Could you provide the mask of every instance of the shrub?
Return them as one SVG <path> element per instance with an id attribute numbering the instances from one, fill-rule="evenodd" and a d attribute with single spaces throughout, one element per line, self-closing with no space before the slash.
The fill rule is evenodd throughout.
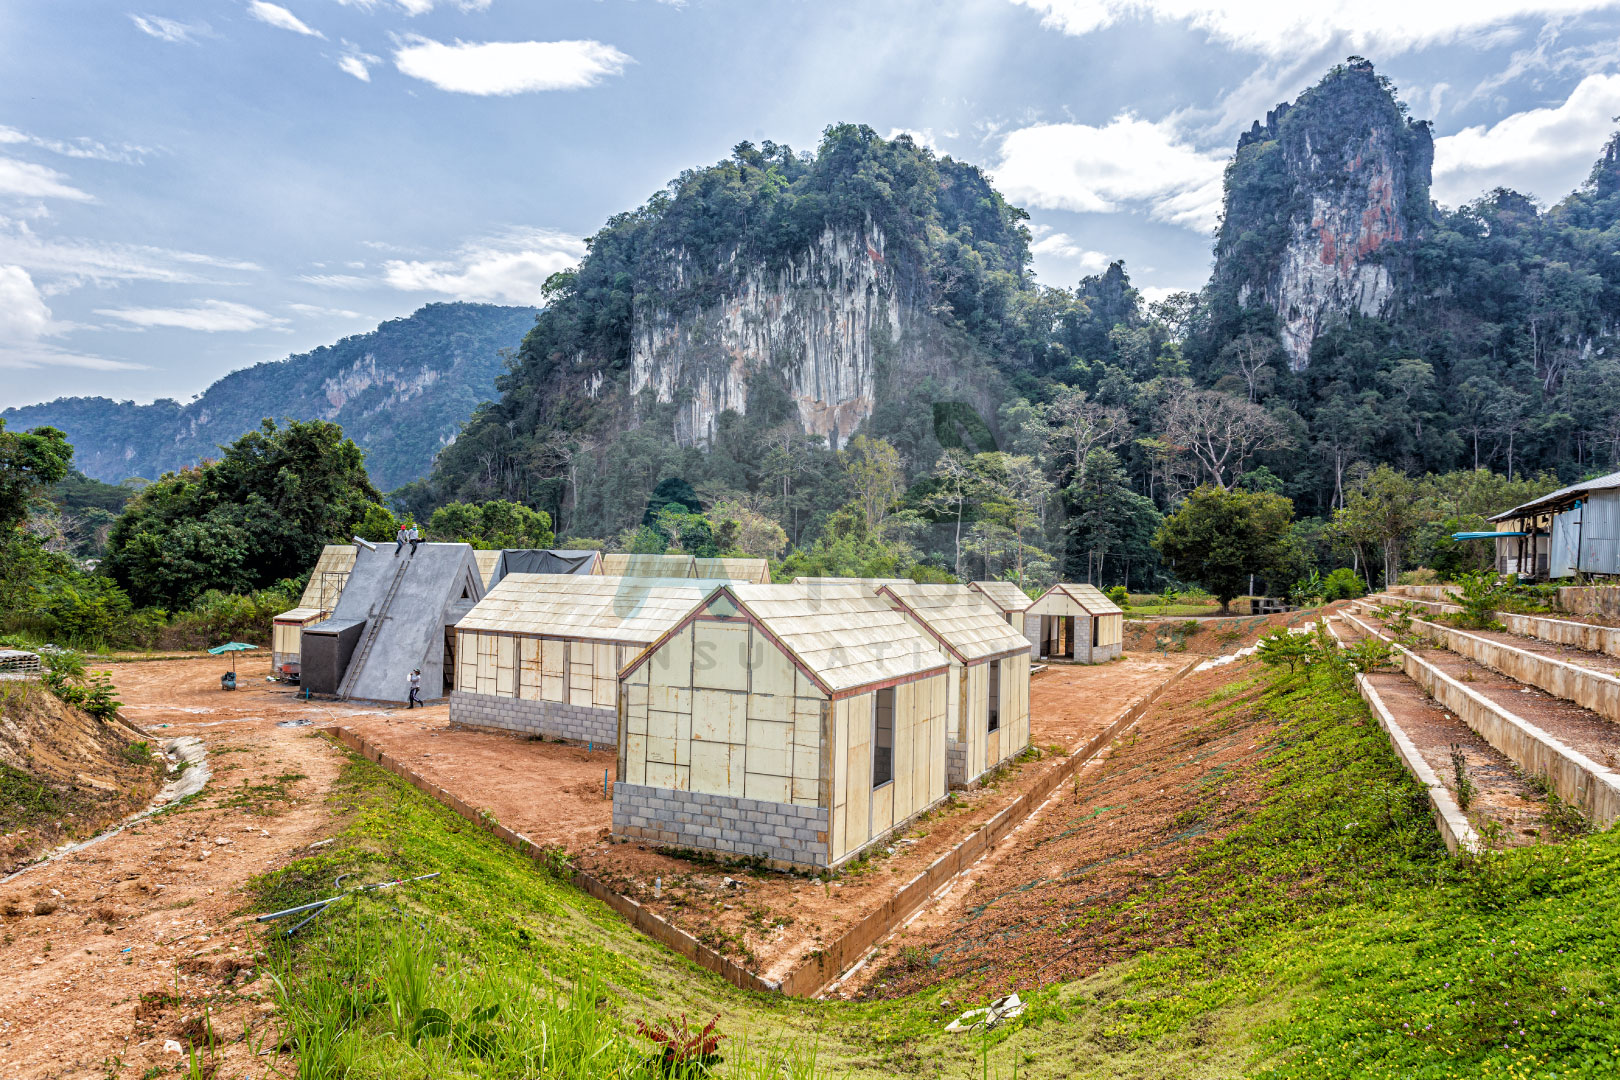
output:
<path id="1" fill-rule="evenodd" d="M 1287 628 L 1277 627 L 1259 639 L 1257 643 L 1257 656 L 1269 666 L 1280 666 L 1286 664 L 1291 673 L 1315 662 L 1321 654 L 1321 646 L 1312 634 L 1291 634 Z"/>
<path id="2" fill-rule="evenodd" d="M 1365 674 L 1371 673 L 1390 664 L 1395 652 L 1388 643 L 1376 637 L 1366 637 L 1345 649 L 1345 657 L 1352 669 L 1358 673 Z"/>
<path id="3" fill-rule="evenodd" d="M 1399 585 L 1423 586 L 1440 584 L 1440 576 L 1435 570 L 1425 567 L 1420 567 L 1413 570 L 1401 573 L 1396 580 Z"/>
<path id="4" fill-rule="evenodd" d="M 1477 571 L 1462 575 L 1459 579 L 1460 591 L 1456 601 L 1464 608 L 1462 612 L 1451 617 L 1455 624 L 1468 629 L 1489 630 L 1502 629 L 1502 624 L 1494 617 L 1504 595 L 1504 587 L 1498 575 L 1490 571 Z"/>
<path id="5" fill-rule="evenodd" d="M 1366 585 L 1360 575 L 1351 569 L 1342 567 L 1332 571 L 1322 582 L 1322 596 L 1325 601 L 1330 602 L 1338 600 L 1353 599 L 1366 595 Z"/>
<path id="6" fill-rule="evenodd" d="M 1123 609 L 1130 608 L 1130 601 L 1128 591 L 1124 585 L 1117 585 L 1106 590 L 1107 597 L 1118 606 Z"/>

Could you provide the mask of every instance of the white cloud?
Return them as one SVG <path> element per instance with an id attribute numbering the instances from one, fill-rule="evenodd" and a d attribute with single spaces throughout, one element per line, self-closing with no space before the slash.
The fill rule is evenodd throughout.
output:
<path id="1" fill-rule="evenodd" d="M 1510 115 L 1495 124 L 1470 127 L 1435 140 L 1434 197 L 1446 205 L 1458 206 L 1497 186 L 1511 187 L 1554 203 L 1584 180 L 1615 125 L 1614 118 L 1620 111 L 1620 75 L 1591 75 L 1581 81 L 1561 105 L 1524 111 Z"/>
<path id="2" fill-rule="evenodd" d="M 264 0 L 251 0 L 248 6 L 248 12 L 250 16 L 273 27 L 293 32 L 301 35 L 324 38 L 323 34 L 306 24 L 287 8 Z"/>
<path id="3" fill-rule="evenodd" d="M 392 0 L 392 4 L 386 0 L 337 0 L 341 4 L 369 11 L 381 8 L 397 7 L 410 17 L 430 12 L 436 6 L 436 0 Z M 491 6 L 492 0 L 456 0 L 454 5 L 463 12 L 484 11 Z"/>
<path id="4" fill-rule="evenodd" d="M 1049 232 L 1031 246 L 1031 253 L 1038 257 L 1057 259 L 1076 264 L 1082 273 L 1093 274 L 1104 270 L 1110 261 L 1104 253 L 1086 249 L 1066 233 L 1058 232 Z"/>
<path id="5" fill-rule="evenodd" d="M 479 95 L 508 95 L 533 91 L 570 90 L 595 86 L 605 77 L 619 74 L 632 59 L 612 46 L 595 41 L 457 42 L 446 44 L 410 34 L 393 54 L 396 67 L 403 73 L 447 91 Z"/>
<path id="6" fill-rule="evenodd" d="M 1199 288 L 1191 288 L 1156 286 L 1137 286 L 1138 290 L 1144 302 L 1148 304 L 1156 303 L 1175 293 L 1184 292 L 1198 292 Z"/>
<path id="7" fill-rule="evenodd" d="M 338 61 L 340 69 L 363 82 L 370 82 L 370 66 L 381 62 L 381 57 L 367 53 L 351 43 L 344 41 L 345 51 Z"/>
<path id="8" fill-rule="evenodd" d="M 352 290 L 362 289 L 374 287 L 378 282 L 373 279 L 356 275 L 338 274 L 314 274 L 310 275 L 298 275 L 298 281 L 326 288 Z"/>
<path id="9" fill-rule="evenodd" d="M 893 140 L 902 134 L 910 136 L 913 142 L 919 146 L 937 152 L 938 148 L 935 134 L 932 128 L 917 129 L 897 127 L 892 127 L 884 137 L 888 140 Z"/>
<path id="10" fill-rule="evenodd" d="M 46 367 L 73 367 L 105 371 L 139 369 L 141 365 L 73 352 L 41 340 L 60 332 L 66 327 L 53 321 L 51 311 L 28 272 L 20 266 L 0 264 L 0 369 L 24 369 Z"/>
<path id="11" fill-rule="evenodd" d="M 996 186 L 1014 203 L 1082 212 L 1109 212 L 1142 208 L 1153 218 L 1207 233 L 1214 228 L 1221 206 L 1221 181 L 1228 153 L 1203 152 L 1184 142 L 1169 121 L 1151 122 L 1123 113 L 1102 127 L 1068 122 L 1038 124 L 1009 132 L 1002 138 L 999 163 L 993 169 Z"/>
<path id="12" fill-rule="evenodd" d="M 227 301 L 207 300 L 188 308 L 139 308 L 97 309 L 96 314 L 119 320 L 138 328 L 171 328 L 213 332 L 237 332 L 280 327 L 286 325 L 286 320 L 248 305 Z"/>
<path id="13" fill-rule="evenodd" d="M 193 267 L 235 271 L 256 271 L 262 269 L 254 263 L 156 247 L 90 241 L 47 239 L 40 237 L 23 222 L 0 218 L 0 263 L 18 264 L 36 275 L 55 277 L 58 282 L 45 288 L 47 296 L 85 282 L 103 285 L 131 281 L 151 281 L 175 284 L 212 283 L 212 277 L 199 274 Z"/>
<path id="14" fill-rule="evenodd" d="M 574 265 L 585 255 L 586 247 L 581 238 L 547 229 L 524 229 L 464 245 L 454 259 L 431 261 L 388 260 L 384 265 L 385 282 L 399 290 L 440 293 L 461 300 L 539 305 L 542 301 L 542 285 L 551 275 Z"/>
<path id="15" fill-rule="evenodd" d="M 1309 5 L 1290 0 L 1011 0 L 1042 14 L 1042 25 L 1078 37 L 1133 19 L 1181 23 L 1229 46 L 1277 58 L 1338 44 L 1348 50 L 1384 57 L 1477 36 L 1483 31 L 1498 31 L 1514 19 L 1553 18 L 1615 8 L 1615 0 L 1474 0 L 1468 4 L 1393 0 L 1321 0 Z"/>
<path id="16" fill-rule="evenodd" d="M 209 27 L 203 23 L 194 24 L 155 15 L 143 15 L 131 13 L 129 17 L 137 28 L 147 35 L 168 43 L 196 44 L 200 36 L 212 36 Z"/>
<path id="17" fill-rule="evenodd" d="M 125 163 L 138 163 L 144 155 L 151 153 L 150 149 L 130 144 L 120 144 L 114 148 L 84 136 L 68 141 L 38 136 L 0 124 L 0 144 L 30 145 L 67 157 Z"/>
<path id="18" fill-rule="evenodd" d="M 78 201 L 95 201 L 92 196 L 70 185 L 63 174 L 47 167 L 14 159 L 0 158 L 0 196 L 12 196 L 30 198 L 57 198 Z"/>
<path id="19" fill-rule="evenodd" d="M 333 317 L 351 319 L 364 317 L 362 313 L 345 309 L 337 309 L 302 303 L 287 303 L 287 308 L 295 313 L 308 317 Z"/>

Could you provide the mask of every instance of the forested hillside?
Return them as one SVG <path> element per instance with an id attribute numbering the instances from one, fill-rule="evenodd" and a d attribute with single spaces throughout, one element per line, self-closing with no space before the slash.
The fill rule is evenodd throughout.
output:
<path id="1" fill-rule="evenodd" d="M 659 482 L 685 481 L 700 507 L 782 528 L 801 569 L 929 563 L 963 573 L 1077 576 L 1149 587 L 1165 577 L 1152 541 L 1162 516 L 1200 483 L 1287 495 L 1300 521 L 1272 586 L 1363 552 L 1329 522 L 1381 463 L 1410 474 L 1455 474 L 1433 487 L 1433 516 L 1476 516 L 1502 499 L 1620 463 L 1620 364 L 1612 357 L 1620 280 L 1617 142 L 1604 149 L 1589 183 L 1549 210 L 1503 189 L 1454 210 L 1431 203 L 1432 137 L 1367 61 L 1353 58 L 1241 137 L 1229 174 L 1213 279 L 1202 291 L 1144 304 L 1121 261 L 1070 288 L 1033 283 L 1024 213 L 1004 202 L 980 170 L 857 125 L 831 126 L 814 154 L 743 142 L 727 160 L 684 173 L 642 207 L 607 222 L 581 265 L 548 284 L 549 302 L 491 403 L 407 499 L 420 510 L 454 499 L 513 498 L 552 512 L 561 536 L 679 545 L 678 529 L 637 534 Z M 1494 469 L 1516 483 L 1472 481 L 1474 469 Z M 1429 541 L 1407 553 L 1407 564 L 1435 555 Z"/>
<path id="2" fill-rule="evenodd" d="M 47 425 L 62 429 L 76 448 L 75 466 L 90 477 L 115 484 L 133 476 L 149 479 L 221 454 L 218 448 L 257 428 L 264 417 L 334 420 L 366 451 L 366 466 L 374 483 L 386 490 L 426 475 L 438 450 L 452 440 L 476 406 L 494 394 L 494 377 L 503 368 L 502 351 L 515 348 L 534 322 L 535 308 L 455 303 L 427 305 L 409 317 L 386 321 L 374 331 L 345 338 L 331 346 L 232 372 L 185 406 L 165 398 L 146 406 L 100 398 L 72 398 L 0 412 L 13 431 Z"/>

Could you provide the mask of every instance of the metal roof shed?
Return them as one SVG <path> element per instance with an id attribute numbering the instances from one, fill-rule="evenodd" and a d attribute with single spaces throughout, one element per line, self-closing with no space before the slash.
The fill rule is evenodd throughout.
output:
<path id="1" fill-rule="evenodd" d="M 990 769 L 1022 752 L 1029 744 L 1029 644 L 1021 632 L 1008 625 L 1002 612 L 984 595 L 965 586 L 941 584 L 886 585 L 878 590 L 950 655 L 952 670 L 947 703 L 947 781 L 951 787 L 967 786 Z"/>
<path id="2" fill-rule="evenodd" d="M 617 671 L 724 583 L 687 578 L 655 579 L 595 575 L 514 573 L 506 575 L 457 626 L 458 667 L 450 705 L 451 722 L 612 746 L 618 740 Z"/>
<path id="3" fill-rule="evenodd" d="M 1025 610 L 1024 631 L 1033 655 L 1042 660 L 1058 662 L 1098 663 L 1116 659 L 1122 652 L 1123 611 L 1095 587 L 1088 584 L 1059 583 L 1049 588 Z"/>
<path id="4" fill-rule="evenodd" d="M 1492 522 L 1514 522 L 1529 538 L 1496 540 L 1498 572 L 1562 578 L 1580 574 L 1620 575 L 1620 471 L 1600 477 L 1570 485 L 1490 518 Z"/>
<path id="5" fill-rule="evenodd" d="M 659 844 L 761 858 L 776 866 L 823 869 L 840 865 L 946 797 L 946 715 L 950 660 L 936 644 L 885 598 L 852 589 L 831 596 L 811 585 L 727 585 L 699 605 L 621 672 L 621 735 L 613 811 L 614 833 Z"/>

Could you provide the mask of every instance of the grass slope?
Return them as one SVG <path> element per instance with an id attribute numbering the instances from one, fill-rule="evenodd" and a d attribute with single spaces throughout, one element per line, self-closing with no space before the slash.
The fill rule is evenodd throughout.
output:
<path id="1" fill-rule="evenodd" d="M 1077 982 L 1035 991 L 1025 1018 L 984 1038 L 943 1035 L 942 1023 L 964 1007 L 948 984 L 896 1001 L 853 1004 L 789 1001 L 740 991 L 639 937 L 603 907 L 376 767 L 352 758 L 332 798 L 342 826 L 338 843 L 256 883 L 258 911 L 328 895 L 337 874 L 357 873 L 349 882 L 442 871 L 442 878 L 349 900 L 304 931 L 278 963 L 283 1013 L 301 1047 L 301 1077 L 666 1076 L 633 1024 L 687 1015 L 696 1027 L 719 1013 L 725 1076 L 1334 1077 L 1598 1077 L 1620 1073 L 1620 934 L 1620 836 L 1613 832 L 1456 863 L 1446 857 L 1422 801 L 1340 668 L 1321 662 L 1293 675 L 1234 665 L 1234 682 L 1204 703 L 1212 726 L 1265 718 L 1272 735 L 1257 757 L 1265 798 L 1171 878 L 1067 928 L 1141 943 L 1137 956 Z"/>

